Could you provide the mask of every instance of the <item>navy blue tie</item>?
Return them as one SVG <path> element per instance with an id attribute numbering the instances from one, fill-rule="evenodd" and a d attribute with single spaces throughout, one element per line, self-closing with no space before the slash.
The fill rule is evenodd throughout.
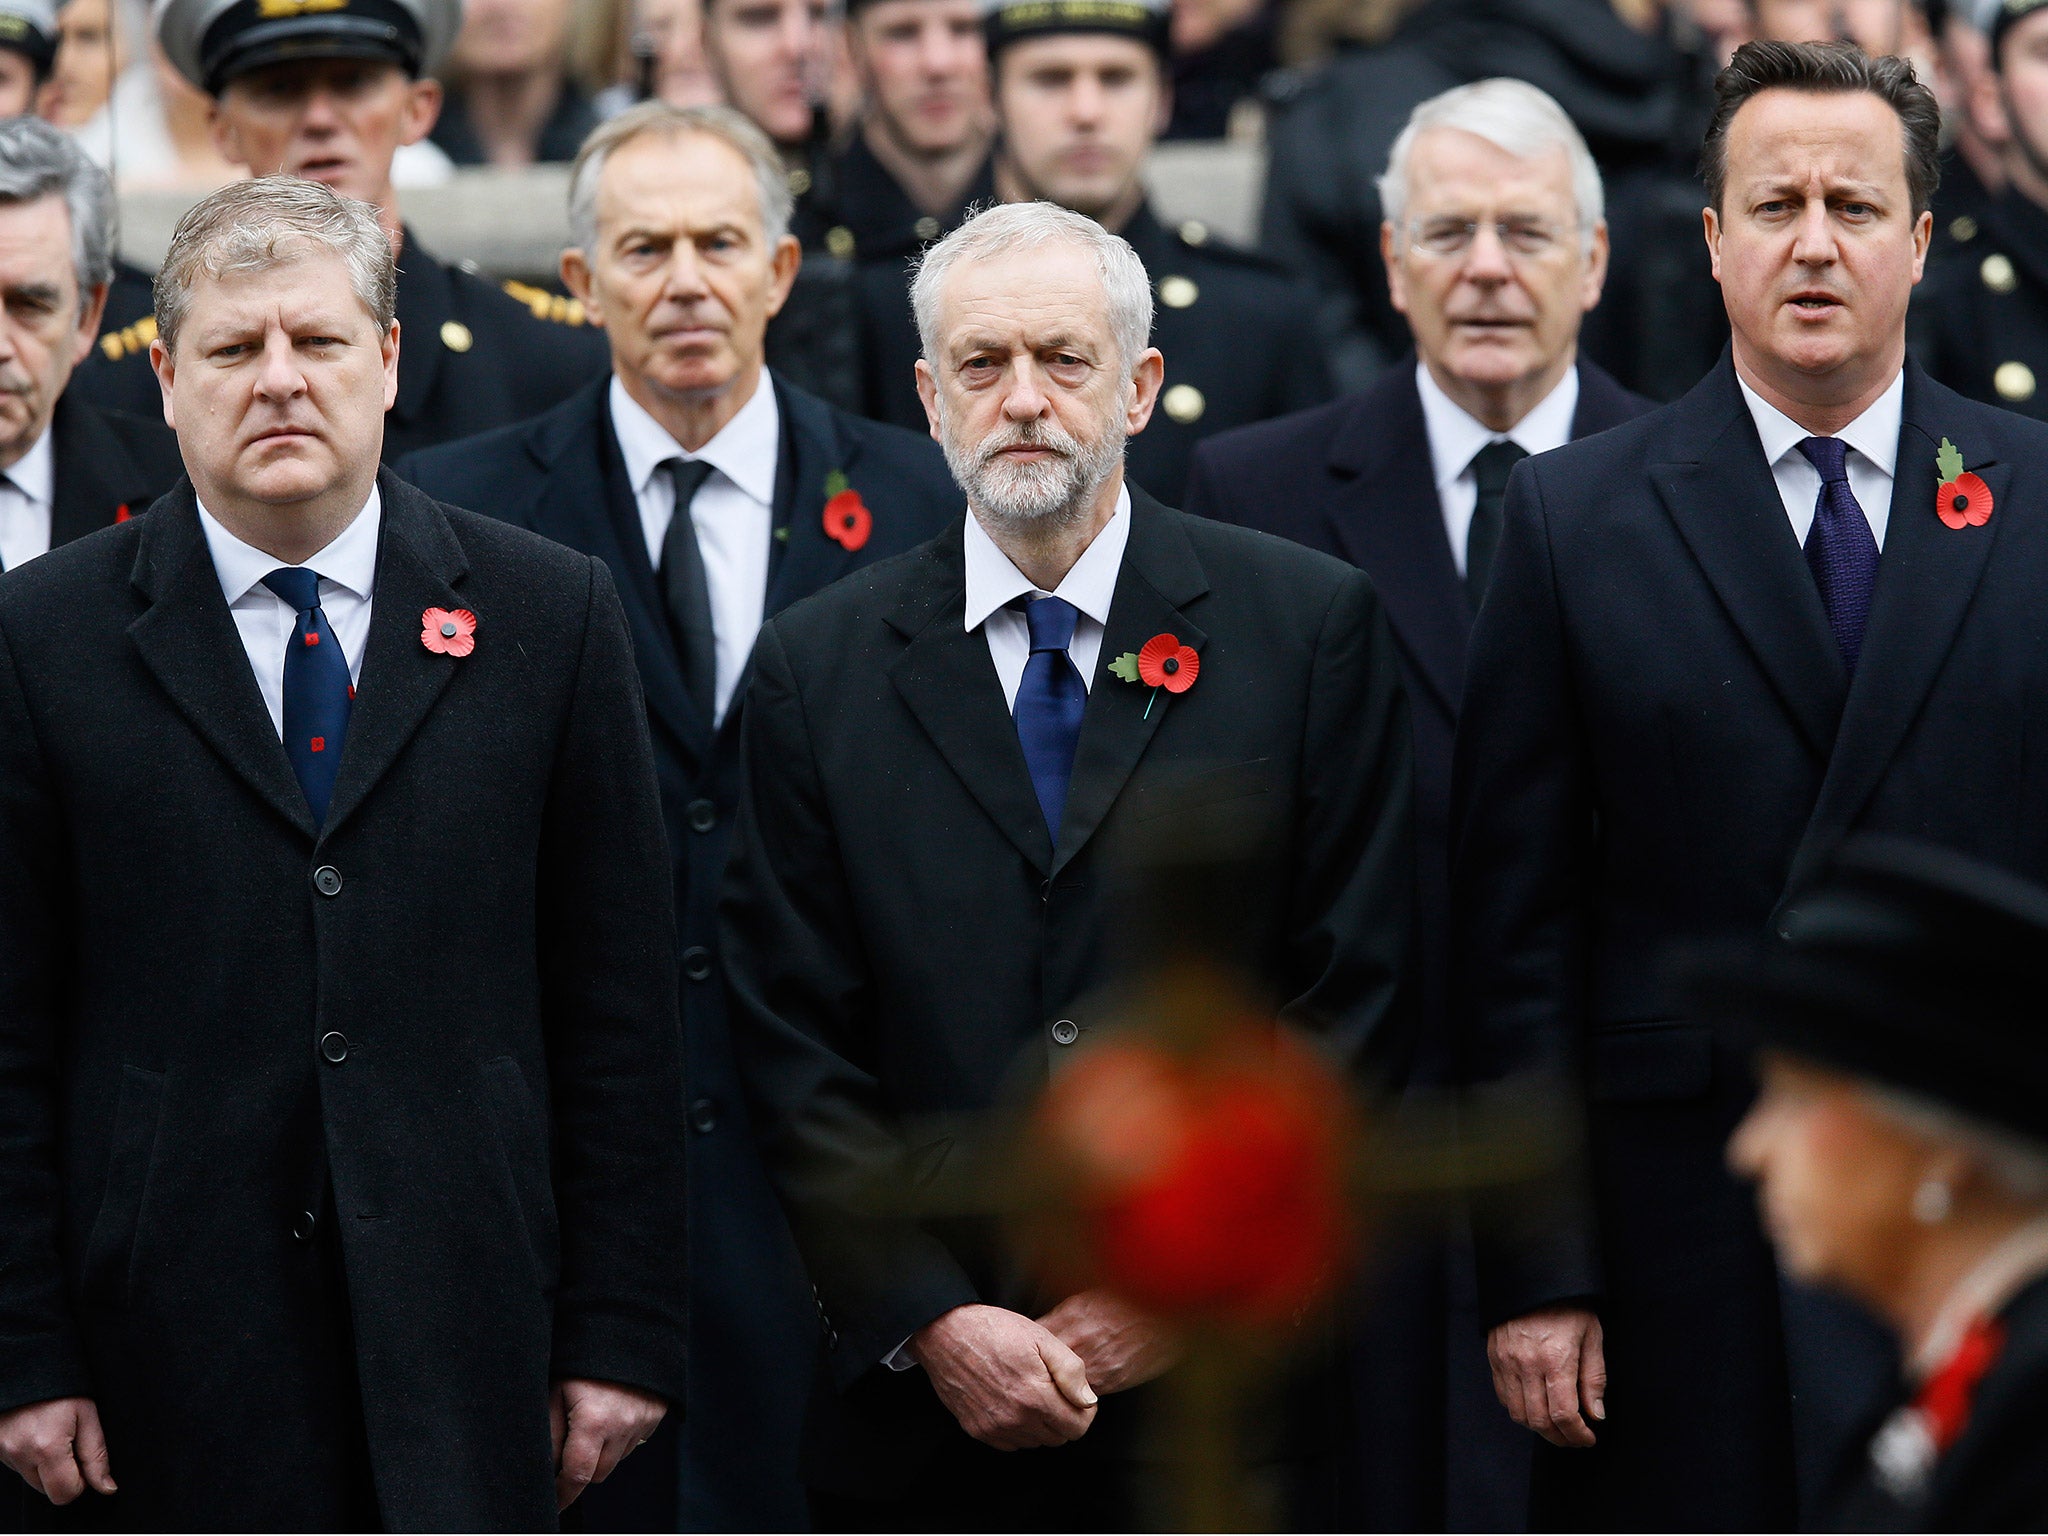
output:
<path id="1" fill-rule="evenodd" d="M 353 702 L 348 663 L 319 601 L 317 572 L 300 566 L 276 569 L 262 583 L 296 611 L 296 622 L 286 650 L 283 672 L 283 744 L 317 826 L 325 824 Z"/>
<path id="2" fill-rule="evenodd" d="M 1087 687 L 1068 654 L 1080 613 L 1067 601 L 1050 596 L 1032 599 L 1025 608 L 1031 648 L 1016 698 L 1013 718 L 1029 772 L 1053 842 L 1057 843 L 1087 696 Z"/>
<path id="3" fill-rule="evenodd" d="M 1796 445 L 1821 474 L 1822 485 L 1804 551 L 1847 670 L 1853 674 L 1859 658 L 1879 563 L 1879 551 L 1868 520 L 1852 492 L 1846 469 L 1846 443 L 1833 437 L 1808 437 Z"/>

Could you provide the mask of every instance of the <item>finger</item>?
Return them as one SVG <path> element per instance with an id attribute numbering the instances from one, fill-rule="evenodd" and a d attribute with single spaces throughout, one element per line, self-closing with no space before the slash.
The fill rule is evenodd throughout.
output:
<path id="1" fill-rule="evenodd" d="M 66 1505 L 78 1498 L 84 1491 L 85 1484 L 70 1444 L 66 1444 L 57 1450 L 45 1456 L 39 1466 L 44 1493 L 54 1505 Z"/>
<path id="2" fill-rule="evenodd" d="M 110 1495 L 118 1490 L 111 1472 L 110 1457 L 103 1429 L 95 1404 L 87 1402 L 81 1407 L 76 1433 L 75 1454 L 88 1485 L 101 1494 Z"/>
<path id="3" fill-rule="evenodd" d="M 564 1391 L 560 1385 L 555 1385 L 550 1396 L 550 1423 L 554 1465 L 559 1470 L 562 1458 L 567 1421 Z"/>
<path id="4" fill-rule="evenodd" d="M 605 1437 L 592 1477 L 592 1483 L 603 1483 L 624 1459 L 642 1442 L 639 1424 L 637 1419 Z"/>
<path id="5" fill-rule="evenodd" d="M 1580 1365 L 1580 1385 L 1581 1397 L 1593 1419 L 1603 1422 L 1606 1416 L 1604 1399 L 1607 1382 L 1607 1369 L 1604 1356 L 1604 1333 L 1597 1319 L 1588 1328 L 1582 1346 Z"/>
<path id="6" fill-rule="evenodd" d="M 1046 1332 L 1037 1339 L 1038 1352 L 1053 1383 L 1061 1395 L 1076 1409 L 1092 1409 L 1099 1399 L 1090 1384 L 1086 1367 L 1079 1355 L 1052 1334 Z"/>
<path id="7" fill-rule="evenodd" d="M 1551 1442 L 1560 1444 L 1550 1426 L 1547 1400 L 1543 1388 L 1543 1378 L 1539 1372 L 1525 1367 L 1521 1373 L 1521 1412 L 1517 1421 Z"/>
<path id="8" fill-rule="evenodd" d="M 565 1439 L 560 1470 L 557 1480 L 558 1507 L 566 1509 L 592 1481 L 603 1447 L 603 1438 L 579 1420 L 572 1419 Z"/>
<path id="9" fill-rule="evenodd" d="M 1542 1384 L 1548 1421 L 1556 1436 L 1554 1443 L 1570 1447 L 1590 1447 L 1594 1442 L 1593 1434 L 1580 1412 L 1578 1359 L 1575 1355 L 1546 1372 Z"/>

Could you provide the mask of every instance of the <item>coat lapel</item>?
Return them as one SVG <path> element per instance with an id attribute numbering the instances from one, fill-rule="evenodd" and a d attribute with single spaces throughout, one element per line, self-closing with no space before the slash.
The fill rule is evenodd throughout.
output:
<path id="1" fill-rule="evenodd" d="M 1930 384 L 1916 367 L 1909 367 L 1891 510 L 1862 650 L 1825 779 L 1794 863 L 1790 887 L 1801 885 L 1861 812 L 1926 699 L 1949 652 L 1984 571 L 2002 523 L 1996 513 L 1985 525 L 1951 530 L 1935 515 L 1936 457 L 1942 434 L 1966 431 L 1969 418 L 1939 422 L 1928 419 Z M 1965 455 L 1966 467 L 1983 476 L 1996 508 L 2006 504 L 2013 468 L 1986 455 Z"/>
<path id="2" fill-rule="evenodd" d="M 421 614 L 429 607 L 476 609 L 455 588 L 468 569 L 463 551 L 436 504 L 385 469 L 379 475 L 383 519 L 370 627 L 346 741 L 322 837 L 341 826 L 391 767 L 464 661 L 430 651 L 421 643 Z M 477 611 L 479 643 L 490 644 L 491 613 Z"/>
<path id="3" fill-rule="evenodd" d="M 1083 720 L 1052 874 L 1065 867 L 1096 832 L 1136 768 L 1150 742 L 1177 701 L 1164 691 L 1129 685 L 1106 671 L 1109 660 L 1136 651 L 1157 634 L 1170 633 L 1200 653 L 1208 637 L 1181 610 L 1209 590 L 1204 572 L 1183 529 L 1165 509 L 1137 487 L 1131 487 L 1131 528 Z"/>
<path id="4" fill-rule="evenodd" d="M 886 621 L 909 641 L 889 670 L 891 681 L 948 765 L 1007 838 L 1042 876 L 1051 873 L 1053 851 L 1048 831 L 983 633 L 964 629 L 964 560 L 961 523 L 956 523 L 923 549 L 919 573 Z M 1082 750 L 1086 749 L 1088 726 L 1084 715 Z M 1073 817 L 1075 801 L 1070 794 L 1068 817 Z"/>
<path id="5" fill-rule="evenodd" d="M 784 426 L 784 444 L 792 459 L 787 473 L 778 473 L 774 520 L 778 538 L 786 540 L 771 578 L 765 611 L 770 618 L 787 606 L 827 586 L 851 569 L 855 555 L 825 534 L 822 517 L 827 476 L 834 472 L 851 473 L 856 455 L 854 448 L 842 441 L 828 406 L 793 392 L 774 379 L 778 407 Z"/>
<path id="6" fill-rule="evenodd" d="M 92 407 L 68 395 L 59 399 L 51 423 L 53 476 L 52 547 L 60 546 L 115 521 L 121 506 L 140 514 L 152 501 L 149 482 L 115 432 Z"/>
<path id="7" fill-rule="evenodd" d="M 198 519 L 195 496 L 189 484 L 181 482 L 144 526 L 130 580 L 151 602 L 127 631 L 145 662 L 178 709 L 228 766 L 310 841 L 317 836 L 310 811 L 270 719 L 225 598 Z"/>
<path id="8" fill-rule="evenodd" d="M 1649 474 L 1673 521 L 1811 750 L 1824 761 L 1832 749 L 1848 680 L 1814 585 L 1726 356 L 1719 366 L 1690 398 L 1694 431 L 1671 461 L 1651 464 Z"/>

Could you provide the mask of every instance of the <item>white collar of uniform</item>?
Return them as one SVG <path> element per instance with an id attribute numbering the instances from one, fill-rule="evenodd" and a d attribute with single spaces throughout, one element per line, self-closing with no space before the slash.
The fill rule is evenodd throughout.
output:
<path id="1" fill-rule="evenodd" d="M 51 427 L 47 426 L 34 444 L 3 476 L 23 495 L 40 507 L 52 507 L 54 496 L 54 463 Z"/>
<path id="2" fill-rule="evenodd" d="M 1580 390 L 1578 366 L 1569 367 L 1551 391 L 1505 434 L 1498 433 L 1466 412 L 1438 385 L 1425 364 L 1418 359 L 1416 373 L 1433 467 L 1433 478 L 1440 496 L 1467 470 L 1478 451 L 1504 436 L 1532 455 L 1552 451 L 1569 443 Z"/>
<path id="3" fill-rule="evenodd" d="M 381 518 L 381 495 L 374 482 L 364 506 L 343 532 L 320 551 L 300 564 L 366 601 L 373 595 Z M 285 563 L 238 538 L 200 504 L 198 514 L 222 589 L 230 608 Z"/>
<path id="4" fill-rule="evenodd" d="M 644 493 L 650 479 L 670 458 L 701 459 L 709 463 L 758 503 L 773 506 L 780 442 L 779 408 L 770 375 L 764 367 L 751 397 L 715 436 L 694 454 L 684 449 L 649 412 L 631 397 L 615 373 L 609 389 L 610 414 L 635 496 Z"/>
<path id="5" fill-rule="evenodd" d="M 1116 507 L 1111 519 L 1096 535 L 1053 593 L 1099 624 L 1106 624 L 1130 529 L 1130 497 L 1127 485 L 1120 485 Z M 1000 549 L 970 510 L 965 522 L 965 628 L 969 633 L 980 627 L 990 615 L 1019 598 L 1041 592 Z"/>
<path id="6" fill-rule="evenodd" d="M 1903 368 L 1885 392 L 1848 426 L 1834 434 L 1888 476 L 1895 476 L 1895 465 L 1902 424 Z M 1812 433 L 1767 402 L 1738 373 L 1737 380 L 1757 430 L 1767 463 L 1774 466 Z"/>

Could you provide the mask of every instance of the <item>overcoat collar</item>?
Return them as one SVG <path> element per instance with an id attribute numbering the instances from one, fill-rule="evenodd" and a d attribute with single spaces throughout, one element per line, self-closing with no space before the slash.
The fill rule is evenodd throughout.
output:
<path id="1" fill-rule="evenodd" d="M 157 506 L 143 527 L 130 581 L 150 604 L 128 628 L 140 654 L 182 713 L 239 776 L 311 841 L 323 840 L 347 820 L 394 763 L 454 674 L 458 659 L 430 652 L 419 642 L 420 615 L 427 607 L 471 607 L 456 590 L 468 568 L 460 545 L 437 504 L 382 469 L 378 481 L 383 507 L 376 593 L 354 710 L 325 827 L 317 828 L 264 705 L 206 546 L 191 485 L 185 480 Z M 479 612 L 480 628 L 491 618 Z"/>
<path id="2" fill-rule="evenodd" d="M 909 642 L 889 669 L 892 682 L 950 767 L 1004 834 L 1042 876 L 1057 876 L 1098 830 L 1175 702 L 1172 696 L 1110 680 L 1102 667 L 1117 655 L 1138 650 L 1155 634 L 1170 633 L 1199 652 L 1208 637 L 1185 610 L 1209 591 L 1208 580 L 1178 517 L 1133 485 L 1131 530 L 1101 648 L 1098 674 L 1085 706 L 1060 839 L 1053 846 L 983 632 L 965 630 L 963 523 L 957 522 L 924 548 L 916 573 L 884 619 Z"/>

